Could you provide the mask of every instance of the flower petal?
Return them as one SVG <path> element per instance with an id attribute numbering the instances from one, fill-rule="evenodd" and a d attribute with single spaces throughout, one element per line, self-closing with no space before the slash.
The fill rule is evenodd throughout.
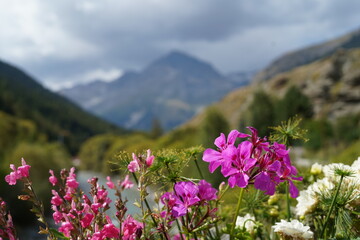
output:
<path id="1" fill-rule="evenodd" d="M 247 174 L 243 173 L 240 173 L 236 175 L 237 177 L 237 186 L 241 188 L 245 188 L 248 184 L 249 176 Z"/>
<path id="2" fill-rule="evenodd" d="M 291 180 L 287 181 L 289 182 L 289 189 L 290 195 L 293 199 L 294 198 L 298 197 L 299 193 L 298 189 L 296 187 Z"/>
<path id="3" fill-rule="evenodd" d="M 221 133 L 220 136 L 215 139 L 214 143 L 218 148 L 223 149 L 226 145 L 226 139 L 224 133 Z"/>

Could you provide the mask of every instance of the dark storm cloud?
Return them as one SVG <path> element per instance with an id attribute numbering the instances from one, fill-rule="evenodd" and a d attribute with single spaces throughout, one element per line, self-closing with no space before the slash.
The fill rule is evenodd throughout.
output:
<path id="1" fill-rule="evenodd" d="M 14 0 L 8 11 L 1 15 L 14 18 L 19 32 L 14 32 L 10 28 L 0 24 L 3 30 L 4 47 L 0 49 L 9 60 L 16 61 L 43 81 L 81 81 L 81 75 L 96 69 L 140 69 L 154 59 L 175 48 L 179 49 L 211 62 L 223 72 L 261 68 L 279 55 L 290 50 L 326 40 L 347 32 L 360 26 L 360 1 L 352 0 L 345 1 L 329 0 L 308 0 L 286 1 L 274 0 L 270 1 L 262 0 L 255 1 L 181 0 L 166 1 L 156 0 L 141 1 L 137 0 L 106 0 L 50 1 L 28 0 L 25 7 L 19 12 L 18 7 L 25 4 L 19 0 Z M 0 5 L 4 5 L 6 0 L 0 0 Z"/>

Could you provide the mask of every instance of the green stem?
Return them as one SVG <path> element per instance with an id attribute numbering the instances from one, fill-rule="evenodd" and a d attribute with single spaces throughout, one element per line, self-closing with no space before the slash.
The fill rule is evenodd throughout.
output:
<path id="1" fill-rule="evenodd" d="M 244 188 L 241 188 L 240 191 L 237 205 L 235 213 L 233 220 L 231 229 L 230 234 L 230 239 L 232 240 L 233 238 L 234 240 L 233 235 L 235 228 L 237 217 L 239 213 L 240 209 L 243 196 Z"/>
<path id="2" fill-rule="evenodd" d="M 291 215 L 290 203 L 289 192 L 289 184 L 290 183 L 286 182 L 286 195 L 287 211 L 287 219 L 290 223 Z"/>
<path id="3" fill-rule="evenodd" d="M 153 222 L 155 227 L 159 226 L 158 225 L 154 217 L 153 217 L 151 208 L 146 198 L 147 197 L 142 198 L 144 199 L 144 202 L 150 213 L 150 216 Z M 137 185 L 139 185 L 139 183 L 137 178 L 135 174 L 136 173 L 132 173 L 132 174 Z M 165 232 L 164 235 L 166 234 Z M 162 239 L 162 236 L 161 237 Z"/>
<path id="4" fill-rule="evenodd" d="M 179 232 L 181 240 L 184 240 L 182 233 L 182 230 L 179 223 L 178 219 L 176 219 L 176 223 L 179 230 Z"/>
<path id="5" fill-rule="evenodd" d="M 325 222 L 322 229 L 321 233 L 320 238 L 322 238 L 325 232 L 326 227 L 331 215 L 333 209 L 341 186 L 344 176 L 345 175 L 341 175 L 340 181 L 333 199 L 332 200 L 330 208 L 325 220 Z"/>
<path id="6" fill-rule="evenodd" d="M 50 239 L 56 239 L 56 238 L 52 232 L 51 232 L 48 224 L 46 220 L 45 215 L 43 204 L 39 199 L 32 185 L 32 182 L 29 176 L 27 179 L 26 177 L 27 182 L 24 182 L 25 188 L 27 187 L 31 192 L 33 196 L 32 196 L 34 199 L 33 204 L 34 202 L 34 207 L 37 207 L 40 215 L 34 214 L 38 216 L 38 221 L 39 221 L 44 224 L 48 235 Z"/>
<path id="7" fill-rule="evenodd" d="M 199 174 L 202 180 L 203 178 L 204 180 L 204 175 L 203 175 L 199 165 L 196 157 L 194 157 L 195 164 L 199 173 Z"/>

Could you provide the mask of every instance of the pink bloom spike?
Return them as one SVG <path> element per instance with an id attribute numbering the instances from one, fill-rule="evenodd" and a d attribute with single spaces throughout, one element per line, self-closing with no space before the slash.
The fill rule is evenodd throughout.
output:
<path id="1" fill-rule="evenodd" d="M 55 186 L 57 184 L 58 180 L 54 175 L 54 174 L 53 170 L 49 170 L 49 172 L 51 175 L 49 178 L 49 182 L 53 185 L 51 186 Z"/>

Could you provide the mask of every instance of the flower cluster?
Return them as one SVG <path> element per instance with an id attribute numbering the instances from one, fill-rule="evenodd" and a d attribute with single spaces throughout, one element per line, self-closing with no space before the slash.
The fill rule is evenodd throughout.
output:
<path id="1" fill-rule="evenodd" d="M 63 170 L 58 174 L 49 169 L 49 181 L 52 188 L 51 206 L 54 223 L 58 226 L 57 230 L 49 227 L 41 201 L 37 199 L 29 173 L 30 167 L 23 158 L 21 167 L 10 164 L 11 173 L 4 178 L 12 186 L 19 180 L 24 184 L 24 192 L 28 195 L 20 195 L 20 199 L 33 202 L 33 210 L 41 223 L 40 232 L 48 235 L 48 239 L 77 239 L 96 240 L 119 239 L 129 240 L 142 239 L 162 239 L 166 240 L 177 239 L 270 239 L 271 229 L 280 235 L 281 239 L 296 239 L 300 240 L 344 236 L 349 239 L 360 232 L 358 225 L 359 221 L 357 214 L 360 210 L 360 158 L 350 166 L 342 164 L 331 164 L 324 166 L 315 163 L 311 170 L 313 182 L 308 188 L 299 193 L 292 181 L 303 179 L 297 176 L 297 169 L 291 164 L 288 147 L 277 142 L 270 142 L 265 138 L 259 137 L 256 129 L 249 127 L 251 134 L 245 134 L 233 129 L 227 137 L 222 133 L 215 141 L 216 149 L 206 149 L 203 155 L 203 160 L 209 163 L 209 171 L 214 172 L 217 168 L 228 179 L 228 183 L 221 183 L 218 190 L 205 180 L 191 178 L 180 175 L 182 169 L 173 166 L 185 166 L 184 160 L 177 160 L 177 154 L 156 153 L 156 160 L 149 149 L 145 154 L 127 154 L 125 170 L 133 174 L 139 197 L 133 204 L 141 209 L 140 216 L 128 215 L 126 201 L 122 197 L 123 191 L 134 186 L 128 175 L 121 181 L 114 183 L 110 176 L 106 176 L 106 185 L 100 185 L 96 177 L 89 179 L 90 191 L 86 194 L 80 189 L 75 168 Z M 308 226 L 296 220 L 291 220 L 291 201 L 286 197 L 288 221 L 278 219 L 285 212 L 278 194 L 274 195 L 276 188 L 281 183 L 287 183 L 291 197 L 297 197 L 298 203 L 295 211 Z M 11 216 L 7 210 L 5 202 L 0 198 L 0 239 L 17 239 Z M 231 205 L 223 207 L 219 205 L 227 198 L 232 198 L 235 191 L 239 192 L 238 202 L 236 208 Z M 184 158 L 193 157 L 201 177 L 201 169 L 198 165 L 196 155 L 201 152 L 192 150 L 187 154 L 180 155 Z M 160 183 L 162 189 L 173 189 L 160 195 L 156 193 L 152 194 L 153 186 L 159 187 Z M 108 188 L 118 196 L 113 204 L 109 196 Z M 115 206 L 115 214 L 109 215 L 111 204 Z M 257 191 L 246 191 L 249 185 L 253 185 Z M 243 195 L 246 206 L 241 206 Z M 149 201 L 151 196 L 155 196 L 154 202 Z M 272 214 L 273 209 L 280 212 Z M 246 213 L 244 209 L 253 214 Z M 240 189 L 232 189 L 236 186 Z"/>
<path id="2" fill-rule="evenodd" d="M 111 200 L 108 196 L 108 192 L 104 186 L 99 186 L 97 178 L 92 178 L 87 181 L 91 186 L 90 197 L 82 193 L 78 188 L 79 184 L 76 179 L 75 168 L 71 168 L 70 172 L 63 170 L 60 175 L 64 183 L 64 187 L 59 184 L 59 191 L 52 190 L 53 196 L 51 200 L 52 208 L 54 212 L 53 217 L 56 224 L 60 224 L 59 231 L 63 233 L 66 237 L 70 237 L 73 239 L 80 237 L 83 239 L 96 240 L 100 240 L 108 238 L 134 239 L 141 235 L 142 224 L 135 220 L 129 215 L 123 220 L 126 209 L 122 208 L 123 212 L 115 214 L 122 223 L 121 228 L 116 227 L 111 218 L 105 213 L 110 207 Z M 116 185 L 111 181 L 110 177 L 107 177 L 107 184 L 110 189 L 115 189 L 119 191 L 126 189 L 133 185 L 127 175 L 126 180 L 118 184 L 120 188 L 118 190 Z M 49 180 L 52 185 L 57 185 L 58 180 L 54 175 L 53 171 L 49 171 L 51 175 Z M 122 202 L 118 202 L 120 205 Z"/>
<path id="3" fill-rule="evenodd" d="M 5 239 L 16 240 L 16 232 L 12 219 L 11 215 L 7 210 L 5 200 L 4 202 L 2 198 L 0 198 L 0 239 Z"/>
<path id="4" fill-rule="evenodd" d="M 151 151 L 152 150 L 148 149 L 146 158 L 143 157 L 145 156 L 138 156 L 134 153 L 132 153 L 132 159 L 133 159 L 128 165 L 128 170 L 133 173 L 141 170 L 142 169 L 149 167 L 152 165 L 155 157 L 152 154 L 151 156 Z"/>
<path id="5" fill-rule="evenodd" d="M 22 166 L 16 168 L 14 164 L 10 164 L 10 168 L 13 170 L 10 174 L 5 177 L 5 181 L 10 185 L 15 185 L 17 181 L 18 180 L 20 179 L 29 177 L 29 175 L 30 165 L 27 165 L 26 161 L 22 158 Z"/>
<path id="6" fill-rule="evenodd" d="M 214 214 L 217 210 L 216 208 L 211 208 L 210 201 L 217 199 L 217 190 L 211 186 L 212 185 L 204 180 L 199 180 L 201 181 L 197 184 L 188 181 L 186 182 L 179 182 L 174 185 L 174 192 L 167 192 L 162 195 L 160 199 L 165 208 L 165 210 L 161 212 L 160 216 L 166 220 L 168 224 L 171 224 L 176 218 L 180 218 L 183 224 L 183 225 L 189 227 L 187 228 L 191 230 L 196 228 L 202 225 L 207 218 L 211 218 L 215 217 Z M 199 216 L 199 212 L 195 210 L 199 210 L 199 207 L 203 207 L 207 207 L 205 213 L 201 216 Z M 195 222 L 196 215 L 199 221 Z M 185 216 L 186 219 L 181 218 L 181 217 Z"/>
<path id="7" fill-rule="evenodd" d="M 296 177 L 297 173 L 297 169 L 291 164 L 289 153 L 285 145 L 275 142 L 272 144 L 265 138 L 260 138 L 256 129 L 251 127 L 247 127 L 251 131 L 251 135 L 246 134 L 233 130 L 228 134 L 227 140 L 223 133 L 216 139 L 214 143 L 218 148 L 217 150 L 211 149 L 206 149 L 203 156 L 203 160 L 209 163 L 209 168 L 210 172 L 214 172 L 219 167 L 221 167 L 221 173 L 228 178 L 229 187 L 237 186 L 241 188 L 245 188 L 250 184 L 254 184 L 254 187 L 263 191 L 269 195 L 274 195 L 277 186 L 282 182 L 289 182 L 290 195 L 294 198 L 298 196 L 298 191 L 292 180 L 302 180 L 302 177 Z M 236 146 L 235 142 L 239 139 L 245 139 Z"/>
<path id="8" fill-rule="evenodd" d="M 323 172 L 324 176 L 323 178 L 319 179 L 307 187 L 307 189 L 300 191 L 300 193 L 296 200 L 298 202 L 295 209 L 297 216 L 304 216 L 312 213 L 319 207 L 320 199 L 323 194 L 327 194 L 335 191 L 335 187 L 339 182 L 340 175 L 336 173 L 338 169 L 339 170 L 350 175 L 350 177 L 345 178 L 343 183 L 340 189 L 340 196 L 347 196 L 347 200 L 344 206 L 349 209 L 352 208 L 352 203 L 359 199 L 360 199 L 360 157 L 350 166 L 339 163 L 334 163 L 322 166 L 316 162 L 312 168 L 312 170 L 317 168 L 316 175 L 319 175 L 318 171 Z M 312 171 L 313 174 L 316 171 Z"/>

